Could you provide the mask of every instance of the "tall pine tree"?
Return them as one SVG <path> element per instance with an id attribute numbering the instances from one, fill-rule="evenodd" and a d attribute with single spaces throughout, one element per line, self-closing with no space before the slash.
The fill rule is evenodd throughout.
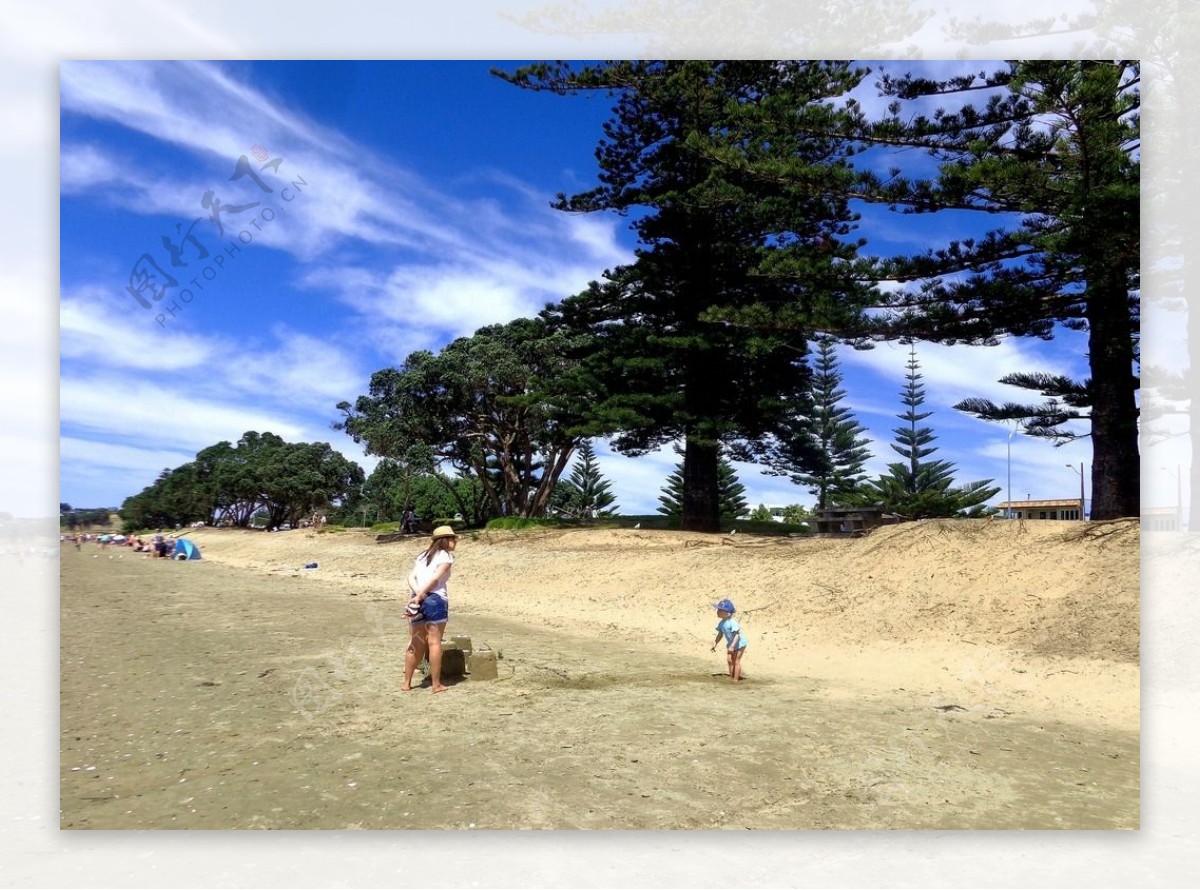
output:
<path id="1" fill-rule="evenodd" d="M 890 447 L 906 460 L 889 464 L 888 473 L 860 488 L 859 501 L 881 504 L 888 511 L 909 519 L 962 516 L 967 517 L 986 515 L 990 511 L 981 505 L 1000 491 L 1000 487 L 989 487 L 991 480 L 972 482 L 959 487 L 953 487 L 954 463 L 943 460 L 925 460 L 938 450 L 932 443 L 936 438 L 931 428 L 919 425 L 933 413 L 918 411 L 924 403 L 924 388 L 914 347 L 911 347 L 902 399 L 907 411 L 897 416 L 906 423 L 894 429 L 895 441 Z"/>
<path id="2" fill-rule="evenodd" d="M 863 289 L 842 264 L 856 249 L 850 242 L 830 251 L 832 239 L 851 230 L 855 218 L 837 188 L 851 179 L 844 140 L 815 134 L 835 130 L 836 100 L 859 83 L 861 72 L 843 61 L 623 61 L 581 66 L 544 63 L 497 75 L 521 87 L 561 94 L 598 92 L 614 96 L 614 108 L 596 152 L 601 185 L 570 197 L 560 195 L 555 207 L 570 212 L 614 211 L 630 215 L 641 245 L 635 261 L 551 311 L 551 322 L 594 336 L 591 370 L 605 395 L 595 405 L 592 435 L 613 433 L 613 448 L 628 454 L 644 453 L 672 440 L 684 441 L 682 528 L 714 532 L 720 524 L 718 461 L 724 447 L 760 444 L 805 388 L 804 369 L 795 357 L 804 353 L 807 332 L 842 315 Z M 714 135 L 739 131 L 746 109 L 769 104 L 788 119 L 776 132 L 743 132 L 733 150 L 758 157 L 783 151 L 807 168 L 807 181 L 764 190 L 702 148 Z M 798 325 L 784 334 L 717 322 L 716 313 L 729 308 L 785 306 L 792 307 Z M 790 279 L 764 274 L 770 254 L 786 250 L 810 274 Z"/>
<path id="3" fill-rule="evenodd" d="M 584 439 L 577 450 L 577 460 L 568 479 L 562 485 L 564 499 L 563 508 L 579 517 L 611 516 L 616 512 L 615 497 L 611 492 L 611 483 L 603 477 L 596 462 L 595 453 L 590 440 Z"/>
<path id="4" fill-rule="evenodd" d="M 1076 435 L 1064 423 L 1086 417 L 1092 441 L 1093 518 L 1105 519 L 1139 514 L 1138 369 L 1140 362 L 1140 64 L 1125 60 L 1012 61 L 999 70 L 934 81 L 911 76 L 882 79 L 884 90 L 896 99 L 891 118 L 864 129 L 864 137 L 876 142 L 927 148 L 940 162 L 939 174 L 931 180 L 904 180 L 895 172 L 886 182 L 874 181 L 868 191 L 911 212 L 976 211 L 995 216 L 1014 214 L 1017 221 L 982 238 L 952 242 L 947 247 L 890 263 L 880 277 L 922 282 L 918 293 L 900 292 L 888 304 L 896 313 L 886 327 L 891 334 L 944 342 L 992 343 L 1006 335 L 1052 337 L 1059 328 L 1087 331 L 1090 377 L 1081 380 L 1023 371 L 1005 376 L 1005 382 L 1041 393 L 1045 403 L 995 405 L 983 399 L 969 399 L 955 407 L 991 421 L 1020 420 L 1026 434 L 1064 440 Z M 928 117 L 907 113 L 905 101 L 992 93 L 985 107 L 968 105 Z"/>
<path id="5" fill-rule="evenodd" d="M 878 85 L 893 101 L 883 119 L 869 119 L 861 105 L 846 103 L 858 120 L 839 134 L 874 152 L 849 190 L 857 200 L 884 203 L 908 213 L 945 213 L 952 231 L 966 211 L 998 227 L 984 236 L 931 244 L 916 254 L 880 260 L 871 272 L 843 256 L 844 267 L 876 281 L 917 282 L 917 288 L 883 292 L 868 325 L 824 328 L 845 339 L 900 339 L 992 345 L 1009 336 L 1051 338 L 1065 329 L 1086 331 L 1090 377 L 1082 379 L 1018 370 L 1003 381 L 1040 393 L 1043 403 L 993 405 L 982 399 L 964 400 L 960 409 L 994 421 L 1020 420 L 1026 434 L 1064 440 L 1077 435 L 1068 422 L 1083 419 L 1090 425 L 1095 519 L 1137 515 L 1140 507 L 1138 398 L 1140 359 L 1140 64 L 1129 60 L 1031 60 L 1002 63 L 941 80 L 883 74 Z M 741 150 L 745 132 L 788 133 L 788 112 L 763 102 L 745 110 L 737 127 L 710 139 L 705 154 L 760 182 L 762 193 L 812 181 L 811 165 L 803 156 L 793 161 L 774 151 L 757 157 Z M 781 305 L 769 313 L 723 308 L 724 319 L 779 332 L 806 326 L 807 307 Z M 771 274 L 807 281 L 824 281 L 803 259 L 782 252 L 773 258 Z M 890 151 L 891 169 L 879 173 L 879 155 Z M 931 157 L 938 169 L 927 174 Z"/>
<path id="6" fill-rule="evenodd" d="M 835 341 L 829 337 L 819 337 L 810 395 L 788 422 L 767 455 L 766 462 L 771 474 L 789 476 L 795 484 L 806 486 L 816 497 L 816 508 L 822 509 L 839 504 L 850 498 L 864 480 L 863 465 L 870 456 L 867 438 L 860 436 L 866 429 L 854 419 L 849 409 L 841 404 L 846 394 L 841 387 L 842 379 L 835 350 Z M 814 449 L 818 457 L 813 459 Z"/>
<path id="7" fill-rule="evenodd" d="M 719 512 L 721 521 L 730 522 L 747 511 L 748 503 L 745 498 L 745 488 L 738 479 L 733 466 L 727 459 L 721 458 L 718 465 L 719 485 L 718 490 L 720 507 Z M 680 463 L 668 478 L 659 500 L 661 505 L 657 511 L 669 517 L 678 519 L 682 517 L 684 500 L 684 464 Z"/>

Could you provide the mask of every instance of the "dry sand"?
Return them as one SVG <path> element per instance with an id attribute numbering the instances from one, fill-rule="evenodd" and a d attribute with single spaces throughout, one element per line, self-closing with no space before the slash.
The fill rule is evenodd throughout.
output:
<path id="1" fill-rule="evenodd" d="M 407 633 L 398 586 L 422 539 L 381 545 L 363 533 L 195 531 L 205 559 L 184 563 L 144 558 L 125 549 L 63 549 L 61 593 L 61 825 L 65 828 L 750 828 L 1137 828 L 1139 824 L 1139 534 L 1136 522 L 1092 523 L 928 521 L 885 528 L 859 539 L 794 539 L 605 529 L 468 534 L 460 541 L 451 589 L 451 633 L 499 652 L 500 679 L 460 681 L 443 695 L 398 692 Z M 736 601 L 749 641 L 743 684 L 728 682 L 721 648 L 710 654 L 716 619 L 710 603 L 726 595 Z"/>

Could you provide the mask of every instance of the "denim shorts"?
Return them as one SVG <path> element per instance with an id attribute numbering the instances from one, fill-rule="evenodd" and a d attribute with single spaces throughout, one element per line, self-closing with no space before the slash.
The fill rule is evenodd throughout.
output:
<path id="1" fill-rule="evenodd" d="M 445 624 L 448 620 L 448 602 L 441 594 L 431 593 L 420 603 L 420 610 L 416 618 L 412 619 L 412 624 L 418 625 L 423 624 Z"/>

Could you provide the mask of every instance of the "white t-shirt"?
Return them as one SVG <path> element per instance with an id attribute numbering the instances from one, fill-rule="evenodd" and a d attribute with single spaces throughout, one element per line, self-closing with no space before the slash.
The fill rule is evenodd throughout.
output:
<path id="1" fill-rule="evenodd" d="M 414 589 L 419 590 L 424 588 L 442 565 L 450 564 L 451 568 L 446 570 L 436 586 L 428 592 L 438 594 L 448 601 L 447 583 L 452 571 L 453 557 L 447 550 L 438 550 L 431 561 L 427 566 L 425 553 L 420 554 L 415 560 L 409 583 Z"/>

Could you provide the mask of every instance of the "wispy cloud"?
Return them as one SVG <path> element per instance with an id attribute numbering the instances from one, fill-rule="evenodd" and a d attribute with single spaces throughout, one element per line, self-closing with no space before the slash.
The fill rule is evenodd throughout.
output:
<path id="1" fill-rule="evenodd" d="M 630 259 L 617 240 L 618 221 L 563 214 L 549 209 L 544 194 L 509 174 L 483 167 L 463 170 L 460 180 L 493 183 L 493 197 L 463 197 L 293 111 L 287 102 L 248 85 L 237 67 L 205 63 L 73 62 L 62 65 L 63 113 L 109 122 L 140 134 L 138 139 L 103 145 L 81 137 L 62 146 L 63 192 L 120 213 L 190 220 L 201 215 L 200 196 L 210 187 L 226 204 L 249 197 L 276 209 L 277 221 L 253 228 L 253 244 L 291 256 L 288 287 L 301 289 L 328 324 L 320 332 L 301 320 L 236 335 L 211 334 L 198 313 L 222 311 L 216 304 L 190 309 L 188 326 L 139 324 L 111 313 L 121 283 L 71 280 L 80 270 L 67 268 L 61 311 L 62 427 L 71 437 L 148 452 L 142 466 L 157 466 L 162 449 L 197 449 L 252 429 L 298 438 L 331 439 L 353 459 L 368 464 L 356 447 L 329 431 L 336 403 L 366 391 L 370 372 L 489 324 L 529 315 L 578 290 L 607 267 Z M 248 177 L 230 184 L 234 160 L 248 151 L 252 141 L 272 146 L 283 155 L 278 171 L 261 173 L 272 193 L 260 192 Z M 222 216 L 231 240 L 261 208 Z M 177 155 L 169 164 L 155 156 L 154 145 L 170 145 Z M 178 150 L 194 161 L 180 164 Z"/>
<path id="2" fill-rule="evenodd" d="M 127 375 L 103 373 L 62 380 L 60 384 L 62 421 L 64 426 L 79 431 L 78 435 L 101 433 L 110 441 L 121 441 L 157 449 L 198 450 L 223 439 L 236 439 L 247 430 L 269 430 L 291 440 L 303 432 L 304 426 L 288 418 L 284 412 L 197 396 L 188 376 L 164 376 L 153 379 L 131 378 Z"/>
<path id="3" fill-rule="evenodd" d="M 946 409 L 968 397 L 980 397 L 999 402 L 1040 400 L 1036 393 L 997 382 L 1005 375 L 1017 372 L 1041 372 L 1078 377 L 1086 375 L 1086 359 L 1083 352 L 1083 337 L 1075 332 L 1063 332 L 1056 342 L 1063 346 L 1051 354 L 1036 348 L 1033 341 L 1014 338 L 1005 339 L 995 346 L 949 346 L 920 342 L 915 348 L 927 402 L 932 407 Z M 872 393 L 870 398 L 857 402 L 861 410 L 871 410 L 892 398 L 892 405 L 898 405 L 898 394 L 906 382 L 909 345 L 892 343 L 861 351 L 844 350 L 839 353 L 839 359 L 845 368 L 870 372 L 879 384 L 863 391 Z M 882 383 L 887 380 L 895 382 L 885 390 Z"/>
<path id="4" fill-rule="evenodd" d="M 64 293 L 60 302 L 60 352 L 63 359 L 85 361 L 89 367 L 140 372 L 152 370 L 166 374 L 187 369 L 198 368 L 212 361 L 218 352 L 223 351 L 212 339 L 193 335 L 181 330 L 158 330 L 130 325 L 127 319 L 114 318 L 108 308 L 119 300 L 103 287 L 90 287 Z"/>

